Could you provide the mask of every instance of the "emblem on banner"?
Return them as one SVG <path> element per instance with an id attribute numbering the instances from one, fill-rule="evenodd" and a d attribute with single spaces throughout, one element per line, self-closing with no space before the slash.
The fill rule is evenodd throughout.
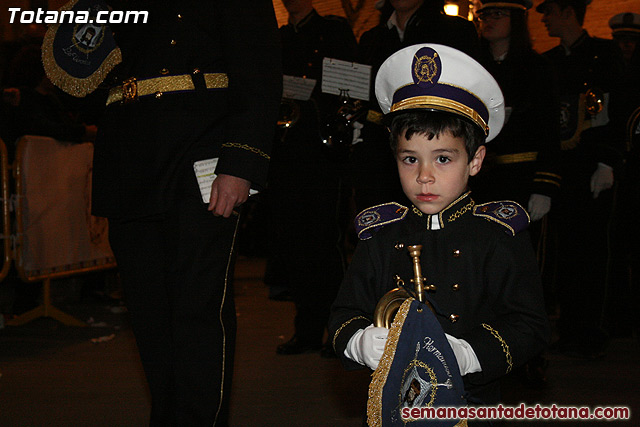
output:
<path id="1" fill-rule="evenodd" d="M 408 408 L 419 407 L 431 407 L 435 400 L 438 387 L 444 387 L 450 390 L 453 386 L 449 369 L 443 359 L 439 359 L 443 365 L 448 375 L 447 380 L 442 383 L 438 383 L 438 379 L 435 370 L 422 360 L 427 359 L 420 356 L 420 351 L 427 351 L 441 353 L 438 349 L 433 346 L 433 340 L 429 337 L 424 337 L 424 347 L 421 343 L 417 343 L 414 358 L 405 369 L 405 375 L 403 376 L 399 398 L 399 408 L 408 407 Z"/>

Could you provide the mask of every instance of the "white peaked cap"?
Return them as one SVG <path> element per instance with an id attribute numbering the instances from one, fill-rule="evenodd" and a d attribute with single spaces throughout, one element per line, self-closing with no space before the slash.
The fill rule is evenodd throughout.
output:
<path id="1" fill-rule="evenodd" d="M 451 47 L 435 44 L 420 44 L 404 48 L 391 55 L 381 66 L 377 74 L 375 85 L 376 97 L 384 114 L 394 113 L 399 111 L 423 109 L 446 112 L 462 116 L 480 127 L 485 133 L 487 142 L 495 138 L 502 128 L 505 116 L 503 95 L 498 84 L 488 71 L 468 55 Z"/>

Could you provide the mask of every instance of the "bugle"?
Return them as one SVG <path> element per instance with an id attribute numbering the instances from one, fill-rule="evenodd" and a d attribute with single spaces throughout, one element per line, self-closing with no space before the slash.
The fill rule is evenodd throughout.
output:
<path id="1" fill-rule="evenodd" d="M 413 271 L 414 277 L 410 281 L 413 285 L 413 289 L 411 292 L 407 290 L 402 279 L 396 275 L 395 278 L 397 287 L 386 293 L 378 302 L 374 311 L 374 326 L 381 327 L 390 328 L 394 318 L 399 308 L 407 298 L 415 298 L 419 301 L 426 304 L 433 312 L 433 308 L 425 297 L 425 291 L 432 291 L 436 290 L 435 285 L 425 285 L 425 278 L 422 273 L 420 262 L 420 258 L 422 247 L 421 245 L 412 245 L 407 247 L 409 254 L 412 258 L 413 262 Z"/>

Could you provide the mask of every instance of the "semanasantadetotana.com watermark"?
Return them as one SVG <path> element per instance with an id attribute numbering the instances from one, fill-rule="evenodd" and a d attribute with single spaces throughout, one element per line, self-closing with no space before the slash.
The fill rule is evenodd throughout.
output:
<path id="1" fill-rule="evenodd" d="M 60 24 L 64 23 L 77 24 L 91 24 L 89 23 L 104 24 L 137 23 L 147 23 L 148 17 L 148 11 L 130 11 L 110 10 L 94 11 L 93 13 L 88 10 L 64 10 L 60 11 L 54 10 L 46 10 L 39 8 L 36 10 L 23 10 L 17 7 L 11 7 L 7 9 L 10 13 L 10 23 L 18 22 L 24 24 L 38 23 L 51 24 Z"/>

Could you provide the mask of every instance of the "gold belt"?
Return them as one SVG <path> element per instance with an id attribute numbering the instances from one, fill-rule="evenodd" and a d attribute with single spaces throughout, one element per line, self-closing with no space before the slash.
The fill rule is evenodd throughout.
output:
<path id="1" fill-rule="evenodd" d="M 505 164 L 525 162 L 535 161 L 537 158 L 538 152 L 525 152 L 521 153 L 509 154 L 504 155 L 500 155 L 495 158 L 495 164 Z"/>
<path id="2" fill-rule="evenodd" d="M 135 100 L 139 97 L 153 95 L 157 98 L 161 97 L 164 93 L 168 93 L 182 91 L 194 91 L 195 89 L 191 74 L 181 74 L 183 75 L 165 76 L 139 80 L 131 78 L 123 82 L 122 86 L 118 86 L 110 89 L 106 104 L 107 105 L 117 102 L 122 102 L 127 103 Z M 224 73 L 203 73 L 205 84 L 207 89 L 219 89 L 228 87 L 228 76 Z"/>

